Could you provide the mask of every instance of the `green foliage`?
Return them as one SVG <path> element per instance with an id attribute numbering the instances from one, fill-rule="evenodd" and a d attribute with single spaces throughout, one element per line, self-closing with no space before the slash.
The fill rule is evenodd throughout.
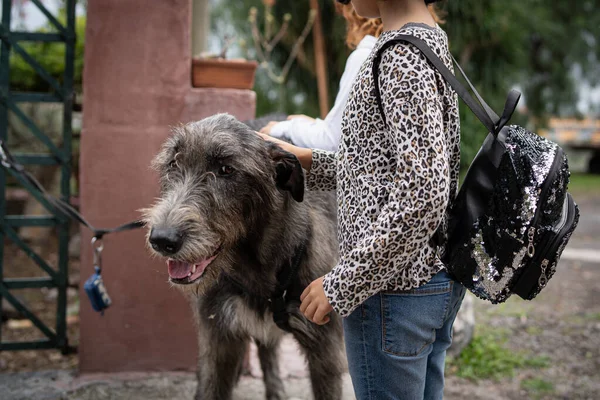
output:
<path id="1" fill-rule="evenodd" d="M 546 357 L 532 357 L 529 355 L 509 349 L 506 345 L 506 336 L 501 334 L 501 332 L 486 332 L 482 333 L 476 332 L 476 334 L 471 342 L 461 353 L 459 357 L 448 360 L 448 371 L 458 376 L 475 381 L 482 379 L 492 379 L 497 381 L 507 377 L 513 377 L 516 369 L 525 368 L 546 368 L 549 364 L 549 359 Z"/>
<path id="2" fill-rule="evenodd" d="M 575 194 L 579 194 L 600 193 L 600 175 L 588 174 L 572 174 L 570 177 L 569 186 L 568 184 L 569 191 Z"/>
<path id="3" fill-rule="evenodd" d="M 585 76 L 594 77 L 598 71 L 598 60 L 600 53 L 594 39 L 600 32 L 600 14 L 592 11 L 598 7 L 598 0 L 587 0 L 576 2 L 549 2 L 538 0 L 507 1 L 493 0 L 483 2 L 475 0 L 447 1 L 444 29 L 448 32 L 451 49 L 472 79 L 476 82 L 496 109 L 501 109 L 508 88 L 514 85 L 520 86 L 526 97 L 528 109 L 533 116 L 541 116 L 545 114 L 576 114 L 575 105 L 574 79 L 571 73 L 575 67 L 580 68 Z M 593 84 L 598 78 L 591 79 Z"/>
<path id="4" fill-rule="evenodd" d="M 62 84 L 64 71 L 66 45 L 61 43 L 21 42 L 21 47 L 33 58 L 54 78 Z M 10 78 L 11 90 L 22 91 L 47 92 L 53 90 L 51 86 L 19 55 L 12 51 L 10 60 L 11 76 Z M 85 34 L 86 16 L 76 17 L 76 35 L 77 39 L 75 48 L 74 73 L 74 89 L 81 92 L 82 82 L 82 78 Z M 57 18 L 63 25 L 66 25 L 66 15 L 63 8 L 60 12 Z M 38 30 L 38 32 L 55 32 L 54 28 L 49 25 Z"/>
<path id="5" fill-rule="evenodd" d="M 506 94 L 511 87 L 517 86 L 525 94 L 522 103 L 527 105 L 527 115 L 516 116 L 521 119 L 512 121 L 522 124 L 541 122 L 549 115 L 577 115 L 576 105 L 578 97 L 573 72 L 577 69 L 586 77 L 590 77 L 589 83 L 596 84 L 600 53 L 595 43 L 600 31 L 600 13 L 592 11 L 598 8 L 598 0 L 588 0 L 575 3 L 567 2 L 549 2 L 538 0 L 504 1 L 494 0 L 484 2 L 477 0 L 448 1 L 445 5 L 445 28 L 450 39 L 451 50 L 490 105 L 497 110 L 502 109 Z M 464 104 L 461 108 L 462 163 L 465 167 L 473 158 L 486 134 L 485 130 Z"/>
<path id="6" fill-rule="evenodd" d="M 543 396 L 554 392 L 554 385 L 553 383 L 540 378 L 532 378 L 530 379 L 524 379 L 521 383 L 521 388 L 527 391 L 531 398 L 538 399 L 543 397 Z"/>
<path id="7" fill-rule="evenodd" d="M 529 124 L 532 129 L 538 129 L 549 115 L 577 115 L 576 107 L 578 96 L 574 72 L 578 71 L 591 84 L 597 84 L 600 54 L 596 41 L 600 34 L 600 13 L 594 12 L 600 5 L 598 0 L 588 0 L 577 2 L 549 2 L 538 0 L 507 1 L 493 0 L 482 2 L 477 0 L 446 1 L 444 9 L 445 23 L 443 27 L 449 35 L 451 50 L 484 97 L 495 110 L 502 110 L 508 89 L 516 87 L 525 94 L 520 104 L 527 104 L 526 114 L 514 117 L 512 123 Z M 466 107 L 461 105 L 462 166 L 468 165 L 476 153 L 487 132 Z"/>
<path id="8" fill-rule="evenodd" d="M 282 99 L 277 85 L 267 78 L 264 68 L 258 68 L 254 90 L 257 92 L 257 116 L 276 111 L 281 111 L 291 114 L 304 114 L 317 116 L 319 112 L 312 31 L 304 43 L 301 53 L 293 65 L 286 83 Z M 260 29 L 263 29 L 264 8 L 261 0 L 244 0 L 239 2 L 219 1 L 211 8 L 211 31 L 221 42 L 226 35 L 234 35 L 244 42 L 248 52 L 243 55 L 251 59 L 256 59 L 248 16 L 251 7 L 257 7 L 259 12 L 258 19 Z M 345 62 L 350 52 L 345 45 L 345 21 L 335 13 L 333 0 L 320 2 L 323 23 L 322 28 L 325 41 L 330 103 L 331 106 L 339 88 L 339 82 L 345 66 Z M 275 30 L 278 29 L 286 13 L 292 14 L 288 32 L 280 44 L 275 48 L 272 60 L 280 70 L 287 59 L 295 41 L 299 36 L 307 21 L 310 10 L 309 1 L 296 1 L 292 2 L 280 0 L 276 2 L 272 11 L 275 19 Z M 231 24 L 224 24 L 225 20 Z"/>
<path id="9" fill-rule="evenodd" d="M 525 113 L 510 121 L 538 129 L 549 115 L 577 115 L 576 103 L 579 97 L 577 82 L 582 81 L 596 85 L 600 77 L 600 47 L 597 43 L 600 32 L 600 0 L 562 1 L 523 0 L 517 1 L 493 0 L 449 0 L 443 4 L 444 28 L 448 34 L 451 50 L 485 98 L 496 111 L 501 111 L 508 91 L 515 87 L 525 93 L 521 105 L 526 105 Z M 304 45 L 303 59 L 295 63 L 287 83 L 284 103 L 286 112 L 318 115 L 318 98 L 313 56 L 312 38 L 310 35 Z M 349 51 L 344 45 L 345 21 L 334 13 L 334 0 L 324 0 L 320 2 L 326 44 L 331 104 L 338 90 L 338 85 Z M 293 15 L 291 31 L 288 40 L 275 51 L 275 63 L 285 63 L 294 38 L 299 35 L 309 11 L 309 1 L 280 1 L 276 2 L 274 9 L 276 20 L 281 21 L 285 12 Z M 214 25 L 230 20 L 238 35 L 248 43 L 252 42 L 247 21 L 248 11 L 252 5 L 262 9 L 261 0 L 245 0 L 236 2 L 222 2 L 215 10 Z M 467 166 L 478 150 L 486 134 L 485 129 L 463 104 L 461 110 L 463 166 Z M 259 69 L 256 89 L 258 96 L 257 115 L 277 110 L 282 102 L 273 83 L 261 78 Z"/>

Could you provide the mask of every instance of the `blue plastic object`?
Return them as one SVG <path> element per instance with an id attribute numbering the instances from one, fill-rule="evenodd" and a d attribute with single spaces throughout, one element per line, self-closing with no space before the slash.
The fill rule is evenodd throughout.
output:
<path id="1" fill-rule="evenodd" d="M 104 312 L 104 310 L 110 306 L 112 302 L 105 287 L 101 276 L 101 272 L 100 268 L 96 266 L 95 269 L 96 272 L 86 281 L 84 285 L 84 289 L 88 296 L 90 300 L 92 306 L 95 311 L 102 313 Z"/>

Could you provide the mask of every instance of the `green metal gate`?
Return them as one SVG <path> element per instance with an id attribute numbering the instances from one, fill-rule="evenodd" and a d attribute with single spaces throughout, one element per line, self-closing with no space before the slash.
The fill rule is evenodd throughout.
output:
<path id="1" fill-rule="evenodd" d="M 31 185 L 16 173 L 8 169 L 0 168 L 0 244 L 0 304 L 3 298 L 31 322 L 46 337 L 42 340 L 23 342 L 10 342 L 2 341 L 2 325 L 0 325 L 0 350 L 16 350 L 58 348 L 64 352 L 68 350 L 66 319 L 68 266 L 69 219 L 59 212 Z M 15 159 L 22 165 L 59 165 L 61 169 L 61 181 L 60 190 L 61 198 L 68 202 L 70 198 L 70 186 L 72 155 L 71 143 L 72 135 L 73 87 L 75 42 L 75 0 L 66 0 L 66 25 L 60 23 L 57 18 L 50 13 L 40 0 L 30 0 L 47 18 L 56 31 L 55 33 L 11 31 L 12 0 L 2 0 L 2 18 L 0 26 L 1 51 L 0 56 L 0 140 L 6 142 L 8 131 L 8 119 L 9 111 L 19 118 L 37 139 L 43 143 L 49 151 L 50 155 L 30 154 L 15 154 Z M 63 104 L 63 121 L 62 146 L 56 146 L 18 106 L 22 102 L 55 102 Z M 15 296 L 10 292 L 18 289 L 43 288 L 56 288 L 58 292 L 55 327 L 49 327 Z M 58 259 L 56 268 L 51 266 L 31 249 L 17 234 L 18 227 L 56 227 L 58 234 Z M 66 46 L 62 84 L 52 77 L 39 63 L 28 54 L 19 43 L 28 42 L 61 42 Z M 47 93 L 34 93 L 12 92 L 10 88 L 10 67 L 9 60 L 12 52 L 16 53 L 32 67 L 49 85 L 53 90 Z M 12 175 L 21 185 L 45 207 L 49 214 L 45 216 L 6 215 L 6 194 L 7 173 Z M 10 240 L 27 254 L 48 276 L 41 278 L 5 278 L 3 271 L 4 247 L 5 240 Z"/>

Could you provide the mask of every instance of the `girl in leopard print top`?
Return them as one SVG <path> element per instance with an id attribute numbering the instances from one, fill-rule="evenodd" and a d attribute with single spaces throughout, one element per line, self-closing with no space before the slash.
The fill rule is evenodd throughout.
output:
<path id="1" fill-rule="evenodd" d="M 307 318 L 318 324 L 328 323 L 331 310 L 343 315 L 346 346 L 350 371 L 358 399 L 400 398 L 405 399 L 442 398 L 445 350 L 450 346 L 452 325 L 464 294 L 464 287 L 450 279 L 441 261 L 439 248 L 434 244 L 434 236 L 444 237 L 449 202 L 457 193 L 459 169 L 459 121 L 457 95 L 414 45 L 399 41 L 383 49 L 380 64 L 374 66 L 374 60 L 384 45 L 399 35 L 413 35 L 425 41 L 449 68 L 453 68 L 446 34 L 436 25 L 423 0 L 351 0 L 355 8 L 362 17 L 382 17 L 384 30 L 371 54 L 357 76 L 344 112 L 340 145 L 336 153 L 314 149 L 308 150 L 281 144 L 296 155 L 308 172 L 307 185 L 310 190 L 336 190 L 338 202 L 338 233 L 340 245 L 340 260 L 330 273 L 312 283 L 302 294 L 301 310 Z M 376 84 L 379 88 L 383 114 L 377 106 Z M 375 67 L 379 78 L 374 80 Z"/>

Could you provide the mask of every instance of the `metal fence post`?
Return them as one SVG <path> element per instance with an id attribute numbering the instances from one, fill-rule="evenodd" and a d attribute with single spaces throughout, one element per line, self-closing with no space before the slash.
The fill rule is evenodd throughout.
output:
<path id="1" fill-rule="evenodd" d="M 46 145 L 51 154 L 14 154 L 17 161 L 26 165 L 59 165 L 61 173 L 60 194 L 63 200 L 69 202 L 71 191 L 70 187 L 72 168 L 72 117 L 74 97 L 73 88 L 76 33 L 75 26 L 76 22 L 75 15 L 76 0 L 67 0 L 64 4 L 66 8 L 66 26 L 47 10 L 40 0 L 30 0 L 47 18 L 50 24 L 56 31 L 51 33 L 39 32 L 12 32 L 10 26 L 12 0 L 2 0 L 2 22 L 0 26 L 1 51 L 0 58 L 0 140 L 6 141 L 8 134 L 8 114 L 11 110 L 29 129 L 36 138 Z M 66 320 L 69 254 L 68 253 L 70 220 L 52 207 L 35 188 L 12 173 L 18 182 L 46 207 L 50 215 L 40 216 L 6 215 L 6 170 L 0 167 L 0 300 L 6 299 L 44 334 L 46 339 L 26 342 L 3 342 L 0 328 L 0 350 L 13 350 L 55 348 L 61 349 L 65 353 L 69 350 Z M 62 145 L 59 149 L 51 140 L 18 106 L 18 102 L 63 102 L 63 118 Z M 44 287 L 56 288 L 58 292 L 55 331 L 51 329 L 13 295 L 9 290 Z M 22 240 L 18 237 L 16 228 L 24 226 L 53 226 L 57 228 L 58 240 L 58 264 L 56 272 Z M 38 278 L 5 278 L 3 274 L 4 239 L 9 239 L 27 254 L 50 277 Z M 10 92 L 10 53 L 11 49 L 26 61 L 51 88 L 51 92 L 45 93 Z M 40 62 L 28 54 L 25 47 L 18 45 L 21 41 L 65 43 L 64 71 L 61 83 L 41 66 Z"/>

